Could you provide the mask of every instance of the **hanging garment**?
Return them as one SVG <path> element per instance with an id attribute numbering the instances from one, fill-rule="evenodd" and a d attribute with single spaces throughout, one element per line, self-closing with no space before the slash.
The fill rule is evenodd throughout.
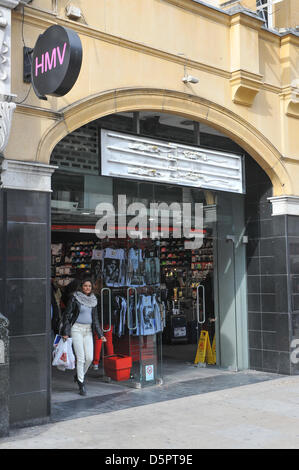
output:
<path id="1" fill-rule="evenodd" d="M 133 287 L 139 287 L 145 285 L 144 276 L 144 261 L 141 249 L 133 247 L 129 249 L 128 255 L 127 278 L 127 285 Z"/>
<path id="2" fill-rule="evenodd" d="M 125 285 L 125 253 L 123 249 L 118 249 L 106 248 L 103 252 L 103 267 L 102 265 L 103 273 L 103 279 L 107 287 L 120 287 Z"/>
<path id="3" fill-rule="evenodd" d="M 156 285 L 160 283 L 160 262 L 159 258 L 155 257 L 147 257 L 149 258 L 145 258 L 145 276 L 144 274 L 145 279 L 145 283 L 148 285 Z"/>
<path id="4" fill-rule="evenodd" d="M 135 307 L 135 294 L 130 294 L 129 299 L 129 305 L 127 305 L 127 313 L 128 317 L 127 322 L 130 336 L 131 335 L 139 335 L 140 326 L 139 322 L 138 307 L 138 299 L 137 301 L 136 310 Z M 136 314 L 137 311 L 137 316 Z"/>
<path id="5" fill-rule="evenodd" d="M 101 261 L 103 256 L 103 250 L 95 249 L 93 249 L 92 252 L 92 258 L 90 259 L 95 260 Z"/>
<path id="6" fill-rule="evenodd" d="M 162 330 L 161 314 L 159 305 L 157 301 L 156 294 L 151 295 L 140 295 L 138 305 L 139 314 L 140 322 L 137 329 L 136 334 L 144 336 L 148 335 L 152 335 Z"/>
<path id="7" fill-rule="evenodd" d="M 113 297 L 112 304 L 112 320 L 114 327 L 115 334 L 119 337 L 125 334 L 126 319 L 127 309 L 127 303 L 125 298 L 119 295 L 117 295 Z"/>

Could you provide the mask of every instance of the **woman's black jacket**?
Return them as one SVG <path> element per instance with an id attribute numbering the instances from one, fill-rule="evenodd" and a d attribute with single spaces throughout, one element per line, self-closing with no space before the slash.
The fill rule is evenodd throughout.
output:
<path id="1" fill-rule="evenodd" d="M 71 328 L 76 321 L 79 315 L 80 309 L 80 304 L 74 296 L 72 296 L 69 301 L 65 310 L 62 317 L 62 324 L 60 330 L 60 334 L 63 336 L 71 336 Z M 92 308 L 92 331 L 97 334 L 98 338 L 100 338 L 104 335 L 100 325 L 98 305 Z"/>

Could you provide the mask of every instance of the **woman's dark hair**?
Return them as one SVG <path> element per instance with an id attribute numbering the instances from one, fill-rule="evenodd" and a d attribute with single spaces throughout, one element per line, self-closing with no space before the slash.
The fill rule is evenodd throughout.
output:
<path id="1" fill-rule="evenodd" d="M 85 282 L 90 282 L 92 287 L 92 292 L 93 290 L 93 283 L 91 278 L 89 277 L 85 277 L 81 280 L 80 285 L 80 290 L 82 290 L 83 284 L 87 283 Z"/>
<path id="2" fill-rule="evenodd" d="M 79 289 L 81 284 L 79 279 L 75 279 L 69 283 L 63 291 L 62 294 L 62 300 L 65 305 L 67 305 L 68 302 L 72 295 Z"/>

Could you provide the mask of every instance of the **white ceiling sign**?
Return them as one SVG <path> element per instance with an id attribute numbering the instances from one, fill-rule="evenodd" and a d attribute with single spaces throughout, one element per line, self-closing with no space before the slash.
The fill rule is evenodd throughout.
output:
<path id="1" fill-rule="evenodd" d="M 162 141 L 101 129 L 101 175 L 106 176 L 186 186 L 240 193 L 244 193 L 242 161 L 242 156 L 234 154 L 174 143 L 169 143 Z"/>

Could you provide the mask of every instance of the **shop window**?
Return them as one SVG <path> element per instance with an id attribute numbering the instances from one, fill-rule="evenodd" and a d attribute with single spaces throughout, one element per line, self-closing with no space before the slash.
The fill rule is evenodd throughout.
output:
<path id="1" fill-rule="evenodd" d="M 69 174 L 65 173 L 55 172 L 52 178 L 52 200 L 51 205 L 54 210 L 57 209 L 74 211 L 75 210 L 83 207 L 84 178 L 83 176 L 73 175 L 70 179 Z"/>
<path id="2" fill-rule="evenodd" d="M 92 223 L 96 220 L 95 211 L 97 204 L 104 202 L 112 203 L 112 179 L 108 177 L 104 177 L 93 175 L 72 175 L 71 178 L 68 172 L 54 172 L 52 179 L 52 198 L 51 202 L 52 216 L 52 222 L 63 223 L 72 222 L 81 223 Z"/>

